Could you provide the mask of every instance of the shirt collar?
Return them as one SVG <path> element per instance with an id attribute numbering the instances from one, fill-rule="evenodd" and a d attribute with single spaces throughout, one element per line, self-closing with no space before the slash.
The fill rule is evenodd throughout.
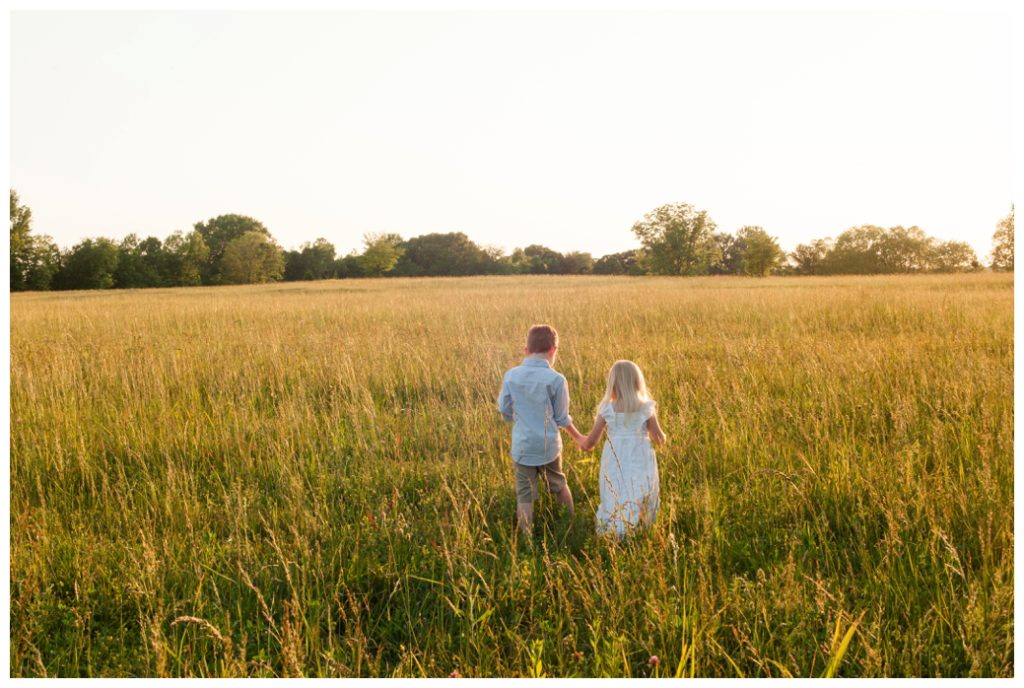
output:
<path id="1" fill-rule="evenodd" d="M 523 359 L 522 365 L 526 366 L 541 367 L 545 367 L 549 368 L 551 367 L 546 358 L 535 356 L 528 356 Z"/>

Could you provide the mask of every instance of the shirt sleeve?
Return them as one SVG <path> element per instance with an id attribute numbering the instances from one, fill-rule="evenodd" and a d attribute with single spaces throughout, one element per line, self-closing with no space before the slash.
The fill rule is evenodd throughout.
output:
<path id="1" fill-rule="evenodd" d="M 567 381 L 562 376 L 556 384 L 552 398 L 553 420 L 558 427 L 566 427 L 572 424 L 572 419 L 569 413 L 569 397 Z"/>
<path id="2" fill-rule="evenodd" d="M 512 410 L 513 410 L 511 394 L 507 382 L 507 378 L 503 379 L 497 403 L 498 409 L 504 419 L 511 422 L 513 419 Z"/>

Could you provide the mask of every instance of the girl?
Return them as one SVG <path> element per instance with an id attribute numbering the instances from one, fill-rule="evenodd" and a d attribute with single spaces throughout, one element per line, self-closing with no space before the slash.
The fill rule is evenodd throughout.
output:
<path id="1" fill-rule="evenodd" d="M 661 444 L 667 439 L 658 422 L 655 402 L 650 398 L 641 369 L 632 361 L 618 360 L 610 368 L 605 395 L 598 406 L 594 425 L 588 436 L 577 441 L 583 451 L 592 450 L 606 427 L 608 431 L 602 454 L 600 469 L 600 504 L 596 516 L 598 531 L 623 535 L 632 527 L 655 520 L 659 504 L 659 475 L 652 442 Z"/>

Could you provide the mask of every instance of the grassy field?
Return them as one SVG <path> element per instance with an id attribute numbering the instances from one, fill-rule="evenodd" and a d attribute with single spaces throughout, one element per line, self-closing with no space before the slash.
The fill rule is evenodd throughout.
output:
<path id="1" fill-rule="evenodd" d="M 253 287 L 15 295 L 11 300 L 11 672 L 18 676 L 449 676 L 790 676 L 1008 676 L 1013 674 L 1013 276 L 981 274 L 966 276 L 811 278 L 492 278 L 338 281 Z M 662 509 L 654 529 L 617 544 L 594 536 L 599 452 L 564 454 L 578 515 L 571 522 L 542 495 L 532 547 L 517 539 L 508 429 L 494 409 L 502 372 L 519 361 L 526 329 L 535 322 L 552 322 L 562 337 L 557 367 L 568 377 L 576 423 L 586 433 L 610 363 L 624 356 L 642 365 L 670 440 L 659 452 Z"/>

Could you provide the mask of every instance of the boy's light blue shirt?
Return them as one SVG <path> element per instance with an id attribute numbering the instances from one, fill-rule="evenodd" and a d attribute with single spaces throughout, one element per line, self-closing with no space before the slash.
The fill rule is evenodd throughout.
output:
<path id="1" fill-rule="evenodd" d="M 558 429 L 569 425 L 573 422 L 568 412 L 569 398 L 567 382 L 564 376 L 553 370 L 545 358 L 538 356 L 527 356 L 522 364 L 506 372 L 498 399 L 498 409 L 506 421 L 513 422 L 511 455 L 515 462 L 528 466 L 538 466 L 553 462 L 561 452 L 563 443 Z"/>

